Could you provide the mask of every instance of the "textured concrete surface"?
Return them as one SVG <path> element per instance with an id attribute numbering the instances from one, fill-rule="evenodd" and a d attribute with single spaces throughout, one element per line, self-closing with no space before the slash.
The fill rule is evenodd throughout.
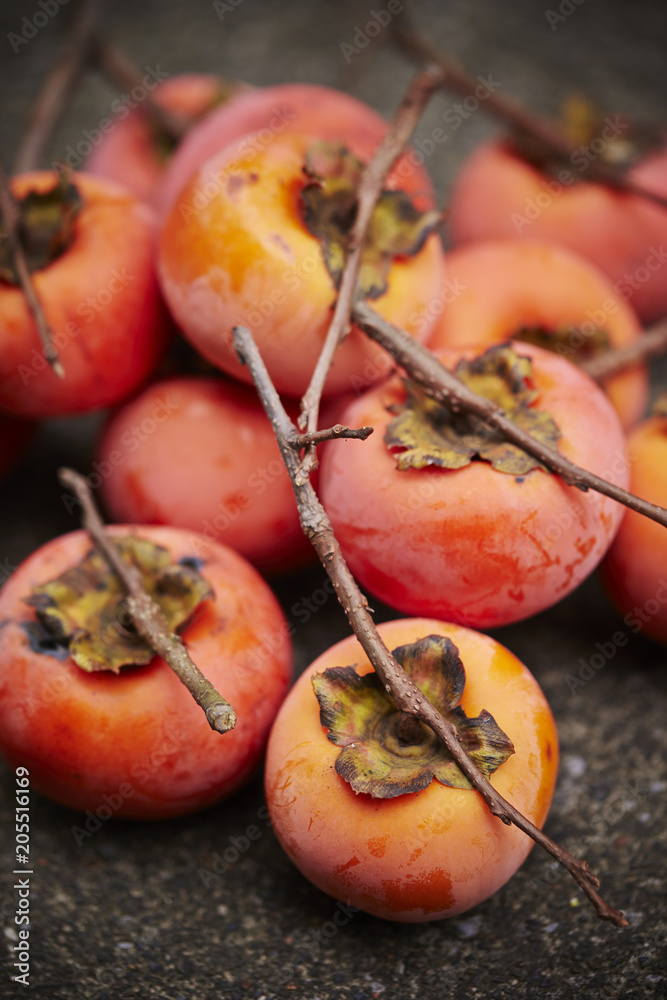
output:
<path id="1" fill-rule="evenodd" d="M 16 897 L 13 874 L 13 776 L 0 764 L 0 998 L 31 994 L 43 998 L 158 998 L 166 1000 L 303 998 L 307 1000 L 464 997 L 561 1000 L 586 997 L 657 998 L 667 996 L 666 901 L 667 686 L 664 649 L 637 635 L 573 694 L 567 682 L 621 626 L 594 581 L 549 612 L 496 634 L 534 670 L 553 708 L 559 726 L 562 760 L 558 789 L 547 827 L 550 835 L 588 858 L 609 900 L 626 911 L 631 927 L 622 931 L 599 922 L 571 881 L 537 849 L 501 893 L 458 919 L 430 925 L 395 926 L 358 913 L 345 924 L 335 902 L 308 884 L 291 865 L 263 820 L 261 777 L 235 797 L 198 816 L 164 824 L 105 823 L 77 844 L 78 815 L 36 797 L 32 805 L 31 975 L 28 990 L 10 983 Z M 430 3 L 414 0 L 414 13 L 440 46 L 450 48 L 476 74 L 493 74 L 505 90 L 550 113 L 568 89 L 586 90 L 603 106 L 659 121 L 665 117 L 663 77 L 667 8 L 654 3 L 553 2 L 552 11 L 568 11 L 552 30 L 542 5 L 526 2 Z M 143 66 L 158 66 L 169 73 L 192 68 L 217 70 L 261 84 L 299 78 L 344 87 L 389 114 L 410 77 L 408 65 L 379 38 L 346 62 L 341 49 L 383 4 L 245 0 L 219 17 L 210 2 L 119 2 L 108 15 L 109 34 Z M 27 458 L 0 489 L 0 568 L 14 566 L 40 543 L 74 526 L 60 499 L 53 471 L 64 462 L 87 468 L 99 417 L 44 425 Z M 40 9 L 36 0 L 21 0 L 0 8 L 1 135 L 4 157 L 9 158 L 40 74 L 52 56 L 68 12 L 66 6 L 15 53 L 6 37 Z M 115 94 L 106 84 L 90 76 L 74 100 L 49 153 L 55 157 L 104 117 Z M 428 161 L 443 197 L 465 153 L 496 127 L 477 112 Z M 298 669 L 348 630 L 332 598 L 304 626 L 295 620 Z M 252 823 L 263 833 L 223 876 L 202 879 L 201 874 Z M 313 571 L 275 583 L 287 612 L 322 585 L 321 573 Z M 452 101 L 445 97 L 435 100 L 419 131 L 428 136 Z M 657 369 L 656 382 L 667 383 L 664 366 Z"/>

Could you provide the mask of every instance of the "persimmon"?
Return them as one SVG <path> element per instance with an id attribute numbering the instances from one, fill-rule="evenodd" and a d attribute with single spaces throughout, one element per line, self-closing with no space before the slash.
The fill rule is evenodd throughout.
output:
<path id="1" fill-rule="evenodd" d="M 264 149 L 279 136 L 293 132 L 313 135 L 323 140 L 344 142 L 354 154 L 367 161 L 387 133 L 388 123 L 372 108 L 347 93 L 311 83 L 286 83 L 272 86 L 239 90 L 190 129 L 170 159 L 156 197 L 161 214 L 166 214 L 173 206 L 184 187 L 203 164 L 235 141 L 245 137 L 240 149 L 250 158 Z M 429 176 L 415 157 L 414 151 L 408 151 L 401 156 L 388 182 L 388 187 L 398 187 L 413 193 L 432 194 L 433 189 Z"/>
<path id="2" fill-rule="evenodd" d="M 632 510 L 625 509 L 619 530 L 601 569 L 602 579 L 612 600 L 633 632 L 640 632 L 661 642 L 667 642 L 667 534 L 664 527 Z M 630 467 L 630 490 L 637 495 L 660 506 L 667 506 L 667 417 L 656 415 L 639 424 L 629 435 L 627 444 Z"/>
<path id="3" fill-rule="evenodd" d="M 606 276 L 583 258 L 555 244 L 525 240 L 495 240 L 474 243 L 449 252 L 445 258 L 445 285 L 437 319 L 428 340 L 429 348 L 479 346 L 513 339 L 530 339 L 576 363 L 594 354 L 597 349 L 625 347 L 641 335 L 641 325 L 631 306 L 616 292 Z M 648 395 L 648 377 L 644 366 L 617 375 L 603 386 L 626 428 L 643 416 Z"/>
<path id="4" fill-rule="evenodd" d="M 595 568 L 605 554 L 621 521 L 622 507 L 607 497 L 571 487 L 524 454 L 472 421 L 461 419 L 396 377 L 364 393 L 341 415 L 344 424 L 374 426 L 376 432 L 366 441 L 331 441 L 323 454 L 320 482 L 321 496 L 345 556 L 361 584 L 385 602 L 409 614 L 429 614 L 473 627 L 490 628 L 519 620 L 547 608 L 570 592 Z M 596 384 L 571 363 L 534 345 L 514 343 L 514 352 L 498 344 L 476 360 L 474 350 L 436 352 L 442 361 L 477 390 L 494 389 L 489 394 L 514 420 L 580 466 L 625 487 L 629 476 L 622 429 L 608 399 Z"/>
<path id="5" fill-rule="evenodd" d="M 341 147 L 324 147 L 310 136 L 289 133 L 276 139 L 258 152 L 248 149 L 241 140 L 207 163 L 183 190 L 165 223 L 160 241 L 159 274 L 167 303 L 184 334 L 207 359 L 238 379 L 252 381 L 248 371 L 238 360 L 232 344 L 232 328 L 240 323 L 251 328 L 277 391 L 295 396 L 306 391 L 329 325 L 345 248 L 346 233 L 356 210 L 356 184 L 361 164 Z M 362 272 L 379 313 L 426 337 L 423 321 L 415 320 L 437 292 L 441 276 L 442 252 L 438 236 L 428 231 L 437 224 L 438 212 L 419 213 L 395 192 L 388 192 L 378 209 L 382 217 L 373 230 L 378 242 L 367 247 L 369 259 Z M 386 371 L 385 353 L 354 328 L 338 350 L 324 390 L 330 394 L 351 390 L 353 376 L 375 371 L 375 379 Z M 396 256 L 386 249 L 385 240 L 402 248 Z"/>
<path id="6" fill-rule="evenodd" d="M 218 378 L 175 378 L 152 384 L 114 414 L 105 429 L 98 448 L 97 469 L 101 479 L 101 493 L 113 519 L 119 522 L 166 524 L 188 529 L 228 545 L 265 570 L 283 570 L 313 559 L 313 551 L 300 526 L 294 495 L 271 425 L 253 389 Z"/>
<path id="7" fill-rule="evenodd" d="M 38 209 L 35 231 L 30 238 L 30 251 L 35 254 L 33 280 L 66 375 L 60 380 L 48 365 L 36 325 L 21 288 L 12 279 L 11 260 L 5 261 L 0 282 L 0 409 L 21 416 L 37 418 L 91 411 L 116 403 L 138 386 L 157 364 L 167 344 L 170 329 L 155 277 L 155 216 L 149 207 L 113 183 L 77 173 L 59 184 L 57 175 L 46 171 L 18 175 L 11 182 L 15 197 Z M 26 225 L 30 231 L 30 208 L 26 208 Z M 44 216 L 48 213 L 51 221 L 45 226 Z"/>
<path id="8" fill-rule="evenodd" d="M 131 109 L 125 102 L 117 110 L 106 131 L 98 130 L 101 138 L 85 162 L 84 168 L 87 172 L 125 186 L 136 197 L 157 206 L 161 185 L 169 159 L 173 154 L 174 143 L 167 138 L 153 121 L 141 103 Z M 157 104 L 175 113 L 195 119 L 205 114 L 228 96 L 228 88 L 220 78 L 212 74 L 187 73 L 173 75 L 157 85 L 151 96 Z"/>
<path id="9" fill-rule="evenodd" d="M 567 164 L 553 176 L 548 176 L 522 158 L 505 142 L 493 141 L 479 146 L 463 165 L 452 189 L 449 222 L 453 245 L 483 240 L 507 238 L 551 241 L 571 249 L 589 260 L 608 276 L 617 294 L 631 303 L 641 318 L 647 322 L 660 318 L 667 310 L 667 283 L 664 279 L 664 269 L 667 259 L 664 244 L 667 239 L 667 210 L 643 198 L 614 190 L 596 183 L 575 183 L 577 163 Z M 667 152 L 659 149 L 628 168 L 628 178 L 653 193 L 667 197 Z"/>
<path id="10" fill-rule="evenodd" d="M 492 816 L 478 794 L 469 787 L 452 787 L 435 778 L 420 790 L 383 798 L 355 791 L 339 772 L 337 759 L 346 741 L 325 730 L 313 686 L 332 668 L 344 667 L 366 679 L 373 670 L 358 640 L 352 636 L 328 649 L 301 675 L 284 702 L 273 725 L 267 749 L 265 784 L 270 818 L 279 841 L 299 870 L 319 888 L 349 905 L 389 920 L 416 922 L 454 916 L 485 900 L 502 886 L 522 864 L 533 845 L 528 835 Z M 513 751 L 490 776 L 491 784 L 538 827 L 544 824 L 552 798 L 558 766 L 558 743 L 556 727 L 546 699 L 531 673 L 512 653 L 490 637 L 438 620 L 416 618 L 382 623 L 378 630 L 390 650 L 398 647 L 412 655 L 410 645 L 431 635 L 455 645 L 466 675 L 460 706 L 469 718 L 487 711 L 513 746 Z M 377 757 L 392 761 L 398 772 L 406 765 L 420 764 L 423 748 L 427 766 L 433 747 L 426 734 L 422 745 L 400 745 L 392 735 L 392 726 L 399 714 L 380 684 L 373 700 L 382 701 L 381 736 L 365 750 L 370 772 Z M 365 709 L 368 744 L 373 741 L 373 712 Z M 349 732 L 360 728 L 358 707 Z M 446 779 L 455 765 L 445 763 Z"/>
<path id="11" fill-rule="evenodd" d="M 193 533 L 169 527 L 115 525 L 109 529 L 117 543 L 134 541 L 125 554 L 139 567 L 166 614 L 187 600 L 182 638 L 197 666 L 237 711 L 236 728 L 224 734 L 212 731 L 203 712 L 167 664 L 145 647 L 127 621 L 122 594 L 100 556 L 93 557 L 88 535 L 80 530 L 57 538 L 37 550 L 14 572 L 0 593 L 0 747 L 10 765 L 29 768 L 31 787 L 69 807 L 92 813 L 94 817 L 162 818 L 192 812 L 230 794 L 248 778 L 261 760 L 270 725 L 290 682 L 292 668 L 289 629 L 277 601 L 259 574 L 236 551 L 202 538 L 193 549 Z"/>

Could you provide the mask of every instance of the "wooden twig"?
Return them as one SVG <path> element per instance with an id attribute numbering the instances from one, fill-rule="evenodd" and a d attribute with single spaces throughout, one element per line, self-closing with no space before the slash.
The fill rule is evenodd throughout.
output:
<path id="1" fill-rule="evenodd" d="M 342 438 L 366 440 L 373 431 L 373 427 L 369 426 L 365 426 L 360 428 L 352 428 L 337 424 L 330 428 L 311 432 L 298 434 L 291 439 L 291 445 L 299 451 L 306 447 L 319 444 L 327 441 Z"/>
<path id="2" fill-rule="evenodd" d="M 52 332 L 39 297 L 34 286 L 21 241 L 19 229 L 19 210 L 12 193 L 4 168 L 0 161 L 0 208 L 15 272 L 29 309 L 35 321 L 42 346 L 44 357 L 58 378 L 64 378 L 65 372 L 57 350 L 54 345 Z"/>
<path id="3" fill-rule="evenodd" d="M 18 147 L 14 162 L 14 172 L 19 173 L 38 169 L 42 163 L 45 149 L 59 121 L 66 109 L 69 98 L 89 58 L 100 9 L 100 0 L 80 0 L 58 58 L 45 77 L 33 104 L 27 129 Z"/>
<path id="4" fill-rule="evenodd" d="M 442 84 L 442 73 L 437 69 L 430 67 L 415 77 L 398 109 L 388 132 L 365 169 L 359 188 L 357 213 L 350 237 L 348 252 L 331 323 L 309 385 L 302 401 L 302 414 L 299 422 L 301 427 L 311 434 L 317 430 L 320 400 L 325 382 L 337 347 L 349 330 L 351 310 L 355 296 L 363 246 L 373 211 L 389 172 L 405 147 L 429 99 Z M 299 477 L 305 480 L 317 463 L 315 448 L 309 448 L 303 461 Z"/>
<path id="5" fill-rule="evenodd" d="M 627 926 L 627 921 L 621 912 L 608 905 L 597 892 L 598 880 L 590 871 L 586 861 L 578 859 L 555 843 L 502 797 L 471 761 L 460 743 L 454 726 L 438 712 L 411 680 L 389 651 L 378 633 L 367 603 L 345 561 L 328 517 L 309 480 L 300 478 L 299 458 L 291 443 L 296 430 L 284 409 L 249 330 L 238 326 L 234 332 L 234 343 L 241 362 L 248 366 L 265 411 L 271 422 L 294 489 L 302 527 L 317 553 L 331 580 L 350 625 L 382 682 L 389 691 L 399 710 L 426 723 L 443 742 L 463 772 L 483 799 L 492 814 L 506 824 L 513 823 L 552 855 L 575 879 L 592 902 L 599 916 L 619 926 Z"/>
<path id="6" fill-rule="evenodd" d="M 667 198 L 634 183 L 621 168 L 592 157 L 576 157 L 576 151 L 567 140 L 558 124 L 524 106 L 502 94 L 488 92 L 480 103 L 480 109 L 503 121 L 511 128 L 529 137 L 549 158 L 566 159 L 583 180 L 601 183 L 617 191 L 638 196 L 667 209 Z M 438 50 L 426 36 L 414 29 L 408 15 L 404 12 L 393 24 L 393 35 L 400 47 L 418 63 L 438 66 L 443 74 L 443 86 L 465 97 L 474 96 L 480 82 L 468 74 L 456 63 Z M 584 158 L 586 163 L 579 165 Z"/>
<path id="7" fill-rule="evenodd" d="M 85 479 L 71 469 L 59 469 L 59 477 L 62 484 L 72 490 L 82 506 L 82 522 L 97 547 L 121 581 L 128 593 L 127 608 L 137 631 L 153 650 L 164 659 L 186 687 L 203 710 L 212 729 L 220 733 L 229 732 L 236 724 L 236 713 L 232 707 L 207 679 L 191 659 L 181 638 L 170 631 L 161 610 L 144 588 L 139 570 L 122 558 L 110 535 L 106 531 L 94 503 L 91 491 Z"/>
<path id="8" fill-rule="evenodd" d="M 667 351 L 667 321 L 663 321 L 651 329 L 646 331 L 632 343 L 624 347 L 607 350 L 577 365 L 592 378 L 598 381 L 603 381 L 627 369 L 638 365 L 652 357 Z"/>
<path id="9" fill-rule="evenodd" d="M 502 435 L 506 439 L 537 459 L 552 472 L 558 474 L 565 483 L 583 490 L 593 489 L 609 497 L 667 527 L 667 509 L 655 505 L 632 494 L 620 487 L 576 465 L 556 450 L 541 442 L 515 425 L 494 402 L 473 392 L 444 366 L 431 351 L 419 343 L 405 331 L 389 323 L 365 303 L 358 303 L 353 310 L 353 317 L 356 324 L 385 349 L 413 380 L 425 388 L 431 397 L 457 410 L 473 414 Z"/>
<path id="10" fill-rule="evenodd" d="M 93 48 L 93 57 L 98 66 L 114 85 L 130 91 L 137 86 L 142 86 L 143 73 L 123 52 L 114 45 L 101 39 L 96 39 Z M 177 142 L 183 137 L 193 124 L 194 118 L 168 110 L 156 101 L 147 92 L 141 103 L 142 110 L 172 139 Z"/>

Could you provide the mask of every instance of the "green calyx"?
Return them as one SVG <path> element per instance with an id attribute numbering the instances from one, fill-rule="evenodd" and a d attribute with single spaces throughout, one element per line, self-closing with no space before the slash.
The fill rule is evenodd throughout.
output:
<path id="1" fill-rule="evenodd" d="M 454 788 L 468 789 L 472 786 L 446 748 L 429 727 L 413 719 L 409 727 L 405 726 L 406 719 L 374 672 L 359 676 L 353 667 L 336 667 L 314 676 L 312 682 L 320 707 L 320 718 L 330 741 L 342 748 L 335 765 L 336 771 L 358 793 L 365 793 L 377 798 L 390 798 L 424 789 L 434 780 Z M 430 634 L 414 643 L 393 649 L 393 655 L 419 689 L 438 711 L 454 725 L 469 756 L 487 779 L 514 751 L 513 743 L 485 710 L 477 718 L 468 718 L 459 704 L 465 687 L 465 670 L 456 647 L 450 638 Z"/>
<path id="2" fill-rule="evenodd" d="M 339 286 L 347 255 L 350 235 L 357 213 L 357 193 L 364 165 L 343 146 L 322 142 L 314 145 L 307 152 L 304 172 L 308 180 L 301 192 L 302 217 L 307 229 L 320 241 L 325 264 L 335 287 Z M 358 285 L 359 296 L 376 300 L 386 291 L 388 274 L 394 258 L 414 256 L 421 250 L 427 238 L 441 223 L 441 214 L 436 211 L 420 212 L 405 192 L 384 190 L 379 198 L 372 215 L 362 253 Z"/>
<path id="3" fill-rule="evenodd" d="M 18 201 L 19 217 L 17 234 L 24 252 L 28 268 L 31 273 L 46 268 L 67 250 L 75 237 L 76 221 L 83 203 L 76 186 L 61 176 L 51 189 L 45 192 L 31 191 Z M 6 225 L 0 214 L 0 280 L 15 285 L 19 283 L 7 234 Z"/>
<path id="4" fill-rule="evenodd" d="M 122 666 L 148 664 L 156 654 L 136 631 L 126 605 L 126 591 L 102 555 L 93 547 L 80 563 L 45 584 L 34 587 L 26 602 L 33 607 L 48 643 L 44 644 L 45 652 L 52 645 L 67 645 L 70 656 L 80 668 L 88 672 L 107 671 L 118 673 Z M 135 536 L 127 536 L 113 539 L 123 559 L 139 569 L 144 587 L 160 608 L 172 633 L 187 622 L 201 602 L 214 596 L 209 584 L 187 560 L 174 564 L 167 549 Z"/>
<path id="5" fill-rule="evenodd" d="M 429 397 L 419 385 L 406 380 L 406 401 L 391 408 L 395 415 L 386 429 L 384 440 L 389 450 L 396 451 L 396 465 L 401 470 L 434 466 L 450 470 L 463 468 L 474 459 L 487 460 L 495 470 L 516 476 L 544 466 L 536 459 L 508 441 L 477 417 L 454 411 L 448 406 Z M 505 344 L 492 347 L 476 359 L 459 361 L 453 373 L 473 391 L 495 402 L 515 424 L 545 444 L 556 448 L 561 432 L 550 414 L 533 406 L 538 394 L 532 385 L 532 367 L 530 359 L 519 355 L 511 346 Z"/>

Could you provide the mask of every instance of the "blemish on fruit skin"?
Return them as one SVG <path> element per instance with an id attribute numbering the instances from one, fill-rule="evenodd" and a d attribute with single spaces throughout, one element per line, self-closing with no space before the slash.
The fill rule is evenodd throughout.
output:
<path id="1" fill-rule="evenodd" d="M 375 837 L 368 840 L 367 845 L 370 854 L 377 858 L 382 858 L 386 852 L 387 840 L 387 836 L 382 837 Z"/>
<path id="2" fill-rule="evenodd" d="M 445 911 L 450 909 L 455 903 L 451 878 L 440 868 L 431 871 L 418 878 L 413 878 L 409 876 L 402 880 L 383 880 L 381 884 L 387 905 L 395 911 L 419 911 L 425 914 Z M 434 901 L 430 904 L 426 901 L 428 896 Z"/>
<path id="3" fill-rule="evenodd" d="M 550 741 L 547 741 L 545 749 L 545 753 L 547 761 L 551 761 L 553 757 L 553 749 Z"/>
<path id="4" fill-rule="evenodd" d="M 289 260 L 293 262 L 294 260 L 294 256 L 291 247 L 280 233 L 273 233 L 270 238 L 272 242 L 276 244 L 284 253 Z"/>
<path id="5" fill-rule="evenodd" d="M 335 866 L 333 870 L 335 874 L 341 874 L 345 872 L 351 868 L 356 866 L 360 864 L 360 860 L 354 855 L 350 860 L 345 863 L 341 865 Z"/>

